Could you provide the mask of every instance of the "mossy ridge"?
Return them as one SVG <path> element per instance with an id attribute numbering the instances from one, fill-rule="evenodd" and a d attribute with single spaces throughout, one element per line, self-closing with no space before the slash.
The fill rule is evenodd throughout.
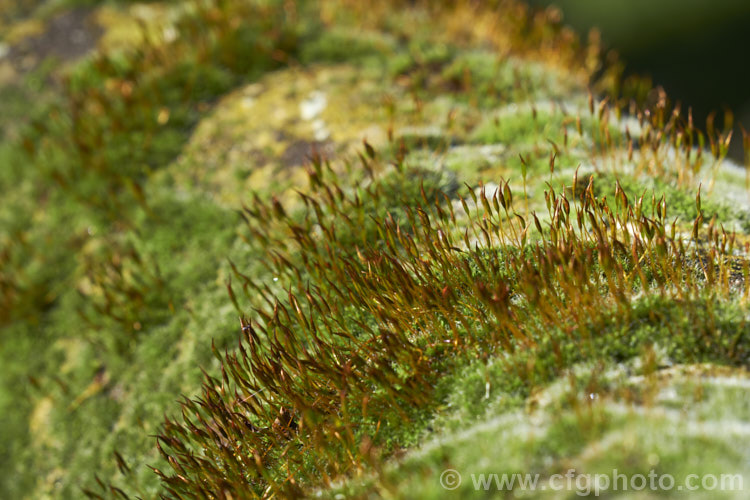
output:
<path id="1" fill-rule="evenodd" d="M 415 425 L 413 429 L 405 426 L 396 430 L 391 430 L 386 437 L 386 442 L 388 445 L 387 449 L 394 449 L 401 445 L 405 444 L 409 444 L 415 442 L 415 440 L 419 439 L 419 436 L 415 436 L 415 434 L 418 434 L 419 428 L 427 424 L 422 423 L 421 422 L 420 425 Z M 158 324 L 152 333 L 158 333 L 158 331 L 161 331 L 162 327 L 168 328 L 172 333 L 169 335 L 173 335 L 176 337 L 166 337 L 169 339 L 177 338 L 178 334 L 182 325 L 184 325 L 187 317 L 183 314 L 179 314 L 175 317 L 174 321 L 166 325 L 162 324 L 161 322 L 157 322 Z M 159 408 L 154 408 L 154 414 L 158 414 L 161 408 L 165 408 L 166 403 L 158 398 L 165 398 L 166 388 L 165 392 L 161 393 L 157 398 L 156 395 L 153 401 L 155 401 L 154 406 Z M 211 299 L 205 298 L 209 295 L 204 295 L 199 293 L 195 296 L 199 300 L 204 300 L 208 303 L 213 304 L 219 304 L 219 294 L 211 295 Z M 103 418 L 102 421 L 103 427 L 106 427 L 106 424 L 109 419 L 108 415 L 112 412 L 110 406 L 106 405 L 102 405 L 102 410 L 101 414 Z M 200 316 L 196 319 L 197 323 L 202 324 L 207 324 L 211 322 L 209 319 L 212 315 L 207 313 Z M 76 327 L 70 322 L 69 318 L 65 318 L 65 322 L 61 319 L 57 325 L 61 330 L 65 329 L 65 325 Z M 187 352 L 191 349 L 195 349 L 195 346 L 199 343 L 195 341 L 192 348 L 188 347 L 184 348 L 181 352 Z M 158 354 L 154 354 L 154 352 L 158 352 L 160 350 L 154 347 L 154 351 L 150 354 L 157 359 L 161 359 Z M 107 451 L 103 448 L 100 453 L 103 461 L 106 457 Z M 136 209 L 132 216 L 137 219 L 140 212 L 139 209 Z M 185 227 L 189 227 L 190 223 L 189 218 L 185 218 Z M 165 245 L 165 255 L 169 255 L 169 245 Z M 226 323 L 222 322 L 224 328 L 228 328 L 230 324 L 228 319 Z M 412 416 L 415 421 L 423 417 L 423 415 L 419 415 Z M 221 249 L 217 249 L 215 253 L 212 249 L 211 255 L 217 255 Z M 109 468 L 112 469 L 116 466 L 111 461 L 109 464 Z M 70 491 L 70 484 L 65 484 L 66 491 Z M 234 248 L 232 250 L 232 255 L 234 256 L 238 255 L 234 251 L 238 249 Z M 345 311 L 345 316 L 350 318 L 349 311 Z M 188 359 L 185 364 L 180 366 L 189 366 L 190 364 Z M 393 208 L 392 206 L 390 209 L 386 208 L 385 213 L 390 212 Z M 482 236 L 480 233 L 475 236 L 481 240 Z M 154 340 L 155 344 L 149 344 L 149 346 L 158 344 L 158 340 Z M 190 387 L 184 392 L 189 392 L 193 389 Z M 480 203 L 475 201 L 474 208 Z M 133 383 L 134 387 L 137 386 L 141 387 L 137 383 Z M 207 269 L 210 263 L 206 263 L 206 267 L 203 269 Z M 136 353 L 138 350 L 138 346 L 141 344 L 136 344 Z M 393 198 L 397 200 L 400 197 L 397 195 Z M 207 271 L 206 276 L 210 276 L 210 271 Z M 85 225 L 80 226 L 84 229 L 88 227 Z M 542 194 L 541 190 L 538 190 L 539 196 Z M 186 290 L 186 293 L 190 293 L 192 290 Z M 356 320 L 361 322 L 362 320 L 358 318 L 355 318 Z M 156 366 L 162 366 L 164 365 L 156 363 Z M 82 387 L 87 384 L 77 384 Z M 152 194 L 146 197 L 151 199 Z M 193 199 L 192 196 L 188 196 L 188 199 Z M 155 205 L 159 206 L 158 199 Z M 154 373 L 159 373 L 159 370 L 155 370 Z M 70 452 L 74 455 L 81 455 L 72 452 Z M 350 323 L 357 324 L 355 320 Z M 164 358 L 169 358 L 169 356 L 161 356 Z M 74 310 L 66 308 L 66 310 L 70 311 Z M 97 370 L 91 369 L 92 373 Z M 92 433 L 92 437 L 96 435 L 95 433 Z M 167 144 L 171 149 L 172 145 Z M 155 419 L 151 419 L 152 422 L 155 422 Z M 146 184 L 146 189 L 150 188 Z M 136 223 L 136 225 L 140 226 L 140 223 Z M 445 329 L 445 324 L 441 326 Z M 178 150 L 175 146 L 174 151 Z M 164 181 L 168 184 L 169 180 Z M 381 153 L 383 156 L 387 156 L 385 154 Z M 531 221 L 530 220 L 527 215 L 527 220 Z M 82 224 L 87 221 L 81 221 Z M 217 285 L 221 285 L 221 283 L 216 283 Z M 83 459 L 81 463 L 86 462 Z M 246 272 L 245 268 L 241 269 Z M 115 364 L 119 363 L 119 361 L 116 361 Z M 515 192 L 518 193 L 518 191 L 514 189 Z M 44 408 L 41 404 L 40 408 Z M 141 470 L 140 472 L 142 473 L 145 471 Z M 48 485 L 42 487 L 44 488 L 50 485 Z M 349 328 L 353 327 L 350 324 Z M 166 463 L 161 465 L 166 466 Z M 149 336 L 144 338 L 151 338 Z M 44 413 L 40 411 L 39 414 Z M 532 46 L 535 42 L 532 42 Z M 220 260 L 217 257 L 216 260 Z M 194 372 L 193 375 L 197 375 Z M 134 389 L 134 392 L 138 389 Z M 284 422 L 282 419 L 282 425 Z M 82 464 L 81 467 L 85 467 Z M 152 489 L 147 491 L 153 491 Z M 286 198 L 284 201 L 287 202 Z M 206 355 L 205 351 L 203 354 Z M 196 349 L 196 354 L 198 351 Z M 143 436 L 140 437 L 143 439 Z M 416 79 L 413 81 L 417 81 Z M 473 276 L 477 276 L 476 274 Z M 169 351 L 170 353 L 173 351 Z M 180 205 L 176 204 L 178 206 Z M 207 258 L 208 261 L 208 255 Z"/>
<path id="2" fill-rule="evenodd" d="M 375 190 L 369 198 L 349 193 L 318 158 L 309 172 L 312 192 L 301 196 L 311 215 L 300 222 L 290 219 L 276 199 L 247 210 L 255 240 L 262 241 L 276 274 L 290 283 L 288 299 L 273 293 L 268 287 L 237 271 L 238 278 L 269 305 L 257 311 L 262 319 L 245 324 L 245 350 L 225 356 L 223 382 L 209 378 L 205 386 L 202 409 L 188 401 L 184 407 L 193 417 L 167 423 L 161 440 L 164 456 L 180 462 L 174 470 L 189 481 L 159 473 L 170 488 L 186 493 L 207 484 L 233 485 L 233 495 L 260 495 L 263 490 L 286 494 L 360 470 L 395 451 L 394 443 L 409 444 L 426 418 L 411 411 L 420 407 L 429 414 L 440 401 L 423 399 L 435 376 L 451 372 L 465 360 L 475 357 L 486 359 L 549 342 L 554 353 L 552 365 L 525 363 L 525 383 L 531 387 L 553 377 L 573 360 L 560 355 L 569 350 L 580 356 L 594 351 L 601 325 L 588 323 L 605 309 L 617 312 L 614 324 L 630 323 L 637 313 L 631 298 L 636 295 L 671 298 L 677 311 L 681 301 L 708 294 L 733 295 L 725 277 L 731 272 L 721 261 L 728 248 L 717 240 L 709 240 L 711 259 L 718 259 L 718 269 L 696 278 L 691 248 L 666 234 L 665 205 L 660 201 L 650 219 L 640 207 L 616 213 L 594 195 L 592 184 L 580 195 L 580 205 L 571 205 L 564 196 L 546 192 L 550 225 L 546 231 L 539 223 L 508 217 L 514 213 L 512 192 L 506 182 L 492 195 L 470 193 L 475 204 L 457 224 L 450 197 L 423 198 L 416 210 L 407 210 L 405 222 L 387 215 L 374 218 L 379 234 L 369 234 L 357 215 L 383 199 Z M 705 322 L 687 323 L 696 330 L 681 332 L 685 356 L 741 363 L 745 346 L 742 330 L 730 339 L 722 338 L 723 327 L 710 307 Z M 238 446 L 271 451 L 260 461 L 228 454 L 213 425 L 233 434 Z M 524 248 L 534 227 L 544 237 L 521 255 L 486 253 L 497 248 Z M 341 305 L 359 304 L 376 322 L 347 321 Z M 377 178 L 379 153 L 369 146 L 360 158 L 366 173 Z M 377 422 L 395 424 L 408 416 L 412 426 L 403 429 L 378 426 L 376 435 L 359 434 Z M 197 448 L 212 449 L 209 461 L 180 456 Z M 515 281 L 505 281 L 498 272 L 501 261 L 514 270 Z M 361 386 L 357 372 L 366 368 L 369 380 L 387 385 Z M 354 229 L 356 246 L 341 247 L 341 237 Z M 388 352 L 388 368 L 361 356 L 379 357 Z M 481 272 L 472 271 L 460 253 L 474 260 Z M 629 232 L 608 232 L 604 225 L 632 228 Z M 629 248 L 646 258 L 632 258 L 627 250 L 615 257 L 616 250 Z M 193 422 L 216 422 L 200 433 Z M 343 450 L 328 442 L 327 433 L 333 433 Z M 627 207 L 630 202 L 618 191 L 620 201 Z M 251 424 L 252 435 L 239 430 Z M 455 229 L 469 225 L 463 236 Z M 229 409 L 241 404 L 241 414 Z M 279 478 L 270 471 L 285 470 Z M 290 450 L 301 450 L 297 459 Z M 286 451 L 276 456 L 275 447 Z M 621 356 L 632 357 L 632 349 Z"/>

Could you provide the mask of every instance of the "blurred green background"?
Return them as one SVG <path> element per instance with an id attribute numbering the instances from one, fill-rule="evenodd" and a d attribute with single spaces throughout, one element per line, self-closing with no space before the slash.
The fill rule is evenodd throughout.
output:
<path id="1" fill-rule="evenodd" d="M 746 129 L 750 128 L 750 0 L 529 0 L 530 4 L 541 7 L 553 4 L 562 10 L 565 22 L 583 34 L 595 27 L 599 29 L 606 46 L 617 51 L 626 65 L 626 75 L 635 74 L 652 76 L 654 85 L 662 85 L 673 101 L 680 101 L 684 108 L 692 105 L 697 123 L 703 123 L 710 112 L 730 109 Z M 741 141 L 734 139 L 733 157 L 741 156 Z"/>

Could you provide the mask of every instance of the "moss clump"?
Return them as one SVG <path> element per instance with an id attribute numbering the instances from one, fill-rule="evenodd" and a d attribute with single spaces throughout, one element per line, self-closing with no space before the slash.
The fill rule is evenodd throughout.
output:
<path id="1" fill-rule="evenodd" d="M 159 472 L 165 483 L 186 493 L 199 484 L 225 481 L 241 491 L 268 488 L 287 494 L 317 485 L 325 474 L 361 467 L 371 460 L 381 460 L 420 436 L 449 393 L 435 381 L 468 365 L 471 359 L 501 358 L 498 387 L 516 390 L 521 399 L 584 360 L 609 363 L 633 358 L 662 341 L 671 356 L 680 361 L 711 360 L 742 363 L 746 331 L 737 309 L 692 309 L 706 313 L 674 319 L 687 298 L 707 305 L 712 293 L 731 294 L 725 283 L 728 267 L 701 278 L 695 275 L 690 255 L 698 251 L 684 248 L 666 234 L 663 209 L 652 220 L 632 210 L 614 212 L 588 188 L 573 212 L 569 201 L 548 191 L 550 228 L 545 230 L 534 215 L 539 242 L 527 244 L 532 226 L 514 212 L 512 191 L 506 182 L 492 195 L 471 193 L 474 210 L 461 198 L 464 215 L 457 218 L 449 196 L 426 197 L 399 221 L 390 212 L 369 214 L 378 232 L 372 232 L 361 222 L 369 207 L 390 203 L 387 191 L 368 188 L 366 197 L 341 182 L 318 161 L 310 171 L 312 192 L 302 195 L 310 215 L 303 220 L 290 219 L 276 199 L 247 211 L 251 229 L 290 293 L 285 298 L 236 269 L 242 288 L 264 297 L 260 321 L 244 323 L 244 349 L 224 358 L 227 376 L 222 387 L 237 386 L 247 394 L 226 395 L 210 377 L 204 386 L 205 407 L 185 402 L 186 419 L 167 422 L 162 439 L 165 458 L 178 461 L 186 449 L 207 449 L 218 465 L 182 461 L 176 469 L 190 482 Z M 218 435 L 189 433 L 191 422 L 218 419 L 240 444 L 249 438 L 242 425 L 253 426 L 251 446 L 269 449 L 263 468 L 246 475 L 247 461 L 224 454 Z M 377 152 L 368 147 L 361 159 L 373 186 L 389 185 Z M 607 431 L 604 426 L 596 436 L 574 438 L 558 448 L 543 448 L 539 453 L 561 456 L 579 451 L 585 442 Z M 630 244 L 639 240 L 645 260 L 613 251 Z M 268 468 L 294 471 L 294 481 L 264 473 Z M 614 227 L 631 227 L 632 232 L 622 235 L 605 230 L 604 221 Z M 276 357 L 282 351 L 299 353 L 305 368 L 292 356 Z M 241 415 L 228 410 L 252 398 Z M 577 231 L 570 222 L 591 214 Z M 365 314 L 355 321 L 350 316 L 353 305 Z M 494 381 L 488 370 L 484 390 Z M 330 445 L 329 433 L 337 437 L 338 445 Z M 721 245 L 708 251 L 718 258 Z M 729 340 L 723 331 L 738 332 Z"/>
<path id="2" fill-rule="evenodd" d="M 693 186 L 720 163 L 726 137 L 714 132 L 703 136 L 661 104 L 623 119 L 623 102 L 588 98 L 586 87 L 596 67 L 596 46 L 580 47 L 550 12 L 534 14 L 515 2 L 503 2 L 496 11 L 467 3 L 428 6 L 418 2 L 374 4 L 210 1 L 145 8 L 156 17 L 121 52 L 104 43 L 100 52 L 66 70 L 50 69 L 58 84 L 47 99 L 3 111 L 0 121 L 14 120 L 26 105 L 37 119 L 6 134 L 0 147 L 0 192 L 0 338 L 0 411 L 14 411 L 0 434 L 2 464 L 19 480 L 0 482 L 0 497 L 114 497 L 230 498 L 354 495 L 445 496 L 436 478 L 445 467 L 552 474 L 575 467 L 596 472 L 599 463 L 626 461 L 638 473 L 658 455 L 664 471 L 681 471 L 678 451 L 705 446 L 710 463 L 691 463 L 698 470 L 713 471 L 738 457 L 744 443 L 723 432 L 697 437 L 691 428 L 717 415 L 730 422 L 746 417 L 744 405 L 727 401 L 743 393 L 690 380 L 676 368 L 701 366 L 740 378 L 747 356 L 745 233 L 744 212 Z M 679 407 L 689 414 L 673 441 L 653 434 L 675 425 L 668 412 Z M 716 190 L 737 178 L 721 169 Z M 14 87 L 1 87 L 0 94 L 27 98 Z M 701 160 L 696 146 L 713 146 Z M 628 436 L 648 441 L 634 447 Z M 474 494 L 468 481 L 459 493 Z M 656 193 L 639 200 L 644 187 Z M 646 183 L 641 172 L 660 177 Z"/>
<path id="3" fill-rule="evenodd" d="M 678 187 L 664 179 L 648 179 L 637 176 L 625 174 L 616 175 L 609 173 L 600 173 L 595 176 L 595 190 L 598 196 L 606 197 L 610 200 L 615 200 L 615 180 L 629 199 L 637 199 L 643 195 L 649 202 L 653 199 L 658 200 L 663 198 L 670 201 L 668 216 L 683 224 L 692 224 L 699 214 L 696 199 L 696 195 Z M 747 231 L 750 223 L 750 215 L 747 210 L 740 207 L 734 207 L 715 196 L 703 197 L 700 206 L 700 216 L 707 223 L 715 219 L 715 224 L 734 230 Z"/>

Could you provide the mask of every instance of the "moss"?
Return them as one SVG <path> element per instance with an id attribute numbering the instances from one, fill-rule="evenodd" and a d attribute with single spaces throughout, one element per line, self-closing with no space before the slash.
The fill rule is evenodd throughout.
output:
<path id="1" fill-rule="evenodd" d="M 447 149 L 456 141 L 449 134 L 437 127 L 411 128 L 403 127 L 398 133 L 396 137 L 399 145 L 403 144 L 403 147 L 408 150 L 423 149 L 439 152 Z"/>
<path id="2" fill-rule="evenodd" d="M 3 327 L 0 345 L 0 355 L 3 360 L 4 368 L 0 374 L 0 409 L 6 416 L 0 434 L 0 464 L 9 472 L 0 478 L 0 491 L 21 497 L 33 488 L 35 478 L 25 473 L 24 463 L 33 453 L 31 446 L 32 438 L 29 427 L 29 420 L 34 404 L 35 388 L 28 377 L 28 373 L 42 373 L 45 368 L 45 359 L 37 354 L 42 351 L 49 340 L 34 332 L 39 328 L 26 323 L 18 322 Z"/>
<path id="3" fill-rule="evenodd" d="M 554 104 L 542 103 L 537 104 L 533 102 L 525 104 L 514 103 L 489 116 L 473 130 L 470 139 L 473 143 L 486 144 L 520 144 L 526 146 L 543 146 L 547 149 L 568 151 L 582 146 L 595 154 L 608 149 L 608 143 L 619 144 L 623 136 L 618 128 L 612 126 L 607 122 L 583 113 L 570 115 Z"/>
<path id="4" fill-rule="evenodd" d="M 673 482 L 664 480 L 665 486 L 674 485 L 672 490 L 646 487 L 652 494 L 668 497 L 697 482 L 686 483 L 691 473 L 699 475 L 698 488 L 693 494 L 705 497 L 735 498 L 738 490 L 712 491 L 702 488 L 699 481 L 705 475 L 715 475 L 720 482 L 721 474 L 747 476 L 746 468 L 736 466 L 742 461 L 737 447 L 729 445 L 728 441 L 714 440 L 696 429 L 712 427 L 713 423 L 691 411 L 665 414 L 659 406 L 648 408 L 628 408 L 609 398 L 608 394 L 618 393 L 621 381 L 610 386 L 610 392 L 598 393 L 595 400 L 578 399 L 580 406 L 570 410 L 571 394 L 555 384 L 544 391 L 545 405 L 525 413 L 504 409 L 488 419 L 480 419 L 478 423 L 466 422 L 456 431 L 432 440 L 388 468 L 377 480 L 354 481 L 332 492 L 364 496 L 381 490 L 397 497 L 443 498 L 447 491 L 441 487 L 440 474 L 449 467 L 464 476 L 458 493 L 468 498 L 496 498 L 499 493 L 491 475 L 538 474 L 536 489 L 520 487 L 520 478 L 515 478 L 514 487 L 500 489 L 507 494 L 533 494 L 543 498 L 556 496 L 548 482 L 552 474 L 561 474 L 565 493 L 572 495 L 594 494 L 596 475 L 607 476 L 611 481 L 599 483 L 599 493 L 639 489 L 638 475 L 648 476 L 651 471 L 659 477 L 671 474 Z M 665 375 L 659 389 L 665 394 L 685 383 L 693 387 L 678 399 L 690 408 L 696 395 L 712 387 L 697 375 Z M 490 488 L 474 487 L 482 484 L 482 473 Z M 572 469 L 576 472 L 568 484 L 565 479 Z M 737 477 L 727 477 L 726 481 L 733 480 L 738 487 Z M 696 450 L 685 458 L 684 450 Z M 726 426 L 738 421 L 724 420 Z"/>
<path id="5" fill-rule="evenodd" d="M 536 449 L 529 450 L 537 459 L 541 458 L 536 467 L 532 467 L 532 470 L 544 466 L 544 462 L 556 461 L 579 454 L 590 443 L 599 440 L 616 425 L 616 420 L 609 415 L 603 414 L 593 410 L 590 414 L 583 415 L 574 413 L 564 413 L 548 427 L 544 436 L 536 445 Z"/>
<path id="6" fill-rule="evenodd" d="M 534 99 L 541 96 L 550 97 L 556 95 L 558 89 L 566 87 L 559 76 L 547 68 L 540 67 L 510 58 L 503 58 L 490 51 L 480 50 L 466 50 L 456 55 L 442 71 L 443 86 L 447 90 L 453 90 L 457 100 L 467 102 L 483 108 L 496 106 L 509 103 L 516 103 Z"/>
<path id="7" fill-rule="evenodd" d="M 620 133 L 605 106 L 586 112 L 585 64 L 561 27 L 506 4 L 494 30 L 477 21 L 467 33 L 468 6 L 434 7 L 439 34 L 421 7 L 405 4 L 334 9 L 303 3 L 222 1 L 184 10 L 153 5 L 149 34 L 162 20 L 178 37 L 130 37 L 137 22 L 129 17 L 118 45 L 105 36 L 100 55 L 77 64 L 51 108 L 15 87 L 1 90 L 20 103 L 0 113 L 0 125 L 16 119 L 27 106 L 37 118 L 21 144 L 2 138 L 0 162 L 19 166 L 0 170 L 0 272 L 2 323 L 0 411 L 17 407 L 0 433 L 1 464 L 21 479 L 0 485 L 0 496 L 77 498 L 101 479 L 146 499 L 190 484 L 229 490 L 234 497 L 271 490 L 279 497 L 314 493 L 444 498 L 438 479 L 442 469 L 555 473 L 574 466 L 593 471 L 610 459 L 640 471 L 659 457 L 660 470 L 684 472 L 679 452 L 705 450 L 705 460 L 688 464 L 706 472 L 739 461 L 744 440 L 732 441 L 728 433 L 697 437 L 691 427 L 716 418 L 733 422 L 747 418 L 743 382 L 708 385 L 664 368 L 674 364 L 708 363 L 718 380 L 745 363 L 749 349 L 740 271 L 717 271 L 715 280 L 695 270 L 723 254 L 707 240 L 698 253 L 680 249 L 681 264 L 665 261 L 652 226 L 621 211 L 613 216 L 632 225 L 643 246 L 628 246 L 603 224 L 617 177 L 631 201 L 645 187 L 654 189 L 686 227 L 697 214 L 694 192 L 665 180 L 631 176 Z M 596 173 L 593 200 L 574 200 L 565 188 L 579 164 L 610 165 L 616 173 Z M 702 214 L 747 230 L 743 211 L 706 195 Z M 494 497 L 496 492 L 475 492 L 467 479 L 457 494 Z M 37 169 L 27 168 L 26 150 L 36 153 Z M 669 419 L 675 409 L 686 412 L 686 424 Z M 641 151 L 665 147 L 640 138 Z M 313 145 L 325 151 L 327 162 L 312 157 Z M 192 449 L 202 462 L 189 460 L 183 450 Z"/>
<path id="8" fill-rule="evenodd" d="M 612 208 L 615 209 L 615 187 L 618 182 L 630 201 L 634 202 L 642 196 L 650 210 L 652 199 L 659 200 L 663 198 L 669 201 L 667 216 L 669 220 L 676 218 L 679 223 L 692 224 L 698 215 L 698 207 L 696 200 L 698 189 L 692 190 L 678 187 L 667 179 L 661 178 L 647 178 L 626 174 L 596 173 L 595 178 L 594 190 L 598 197 L 607 197 Z M 701 190 L 701 215 L 704 222 L 708 223 L 714 219 L 717 226 L 722 225 L 728 230 L 739 230 L 745 233 L 750 223 L 750 213 L 744 208 L 731 205 L 714 195 Z M 588 183 L 588 178 L 578 177 Z"/>
<path id="9" fill-rule="evenodd" d="M 347 62 L 360 65 L 374 64 L 384 67 L 390 55 L 395 53 L 395 41 L 377 32 L 365 33 L 335 26 L 308 40 L 307 44 L 303 41 L 300 53 L 300 61 L 304 63 L 340 63 Z"/>
<path id="10" fill-rule="evenodd" d="M 484 122 L 473 133 L 472 140 L 477 143 L 490 144 L 494 143 L 517 144 L 539 144 L 548 139 L 556 143 L 562 143 L 564 122 L 569 126 L 574 123 L 568 118 L 567 122 L 561 113 L 552 113 L 542 112 L 534 114 L 530 111 L 494 117 Z"/>

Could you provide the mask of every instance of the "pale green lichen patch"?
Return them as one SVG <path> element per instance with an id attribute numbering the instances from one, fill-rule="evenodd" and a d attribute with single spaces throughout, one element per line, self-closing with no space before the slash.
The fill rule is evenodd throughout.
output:
<path id="1" fill-rule="evenodd" d="M 103 33 L 98 45 L 102 51 L 130 50 L 139 45 L 155 41 L 159 43 L 171 43 L 179 35 L 173 23 L 179 20 L 185 10 L 190 8 L 188 2 L 180 6 L 181 2 L 152 2 L 148 3 L 137 3 L 130 5 L 104 4 L 95 11 L 94 17 L 98 25 L 102 27 Z"/>
<path id="2" fill-rule="evenodd" d="M 260 187 L 269 192 L 280 192 L 292 186 L 301 187 L 304 183 L 304 166 L 315 151 L 330 159 L 352 159 L 364 140 L 376 147 L 384 148 L 388 143 L 389 129 L 397 141 L 403 140 L 409 147 L 437 146 L 450 140 L 442 128 L 425 124 L 444 121 L 451 104 L 443 99 L 430 103 L 418 103 L 398 86 L 382 82 L 383 73 L 362 72 L 355 66 L 317 66 L 305 71 L 289 70 L 279 71 L 228 96 L 200 123 L 180 158 L 169 170 L 179 187 L 199 186 L 223 204 L 236 206 L 247 193 Z"/>
<path id="3" fill-rule="evenodd" d="M 614 493 L 614 480 L 618 477 L 619 494 L 638 494 L 640 475 L 647 477 L 652 471 L 675 489 L 644 487 L 652 495 L 669 497 L 695 486 L 691 494 L 701 498 L 742 498 L 743 485 L 750 477 L 745 458 L 750 435 L 747 406 L 742 403 L 750 386 L 745 370 L 724 370 L 705 365 L 678 365 L 672 368 L 656 371 L 647 376 L 622 376 L 622 367 L 611 370 L 605 391 L 600 380 L 596 389 L 587 388 L 587 373 L 592 367 L 582 367 L 531 398 L 542 404 L 513 410 L 519 403 L 511 394 L 488 391 L 487 401 L 493 417 L 472 424 L 470 419 L 462 418 L 453 431 L 428 441 L 393 464 L 376 481 L 368 480 L 333 489 L 331 497 L 340 492 L 360 495 L 367 491 L 399 498 L 444 498 L 447 490 L 441 483 L 441 474 L 450 469 L 462 474 L 462 483 L 454 491 L 463 498 L 492 498 L 508 495 L 556 498 L 592 494 L 598 486 L 601 495 Z M 725 481 L 734 481 L 734 490 L 717 491 L 713 486 L 713 476 L 720 482 L 723 474 Z M 640 404 L 624 401 L 633 392 L 652 394 L 647 402 Z M 495 483 L 492 473 L 501 481 L 503 476 L 514 483 Z M 577 377 L 582 383 L 580 390 L 570 384 Z M 702 486 L 701 479 L 709 476 L 709 480 Z M 472 386 L 471 377 L 464 380 Z"/>

